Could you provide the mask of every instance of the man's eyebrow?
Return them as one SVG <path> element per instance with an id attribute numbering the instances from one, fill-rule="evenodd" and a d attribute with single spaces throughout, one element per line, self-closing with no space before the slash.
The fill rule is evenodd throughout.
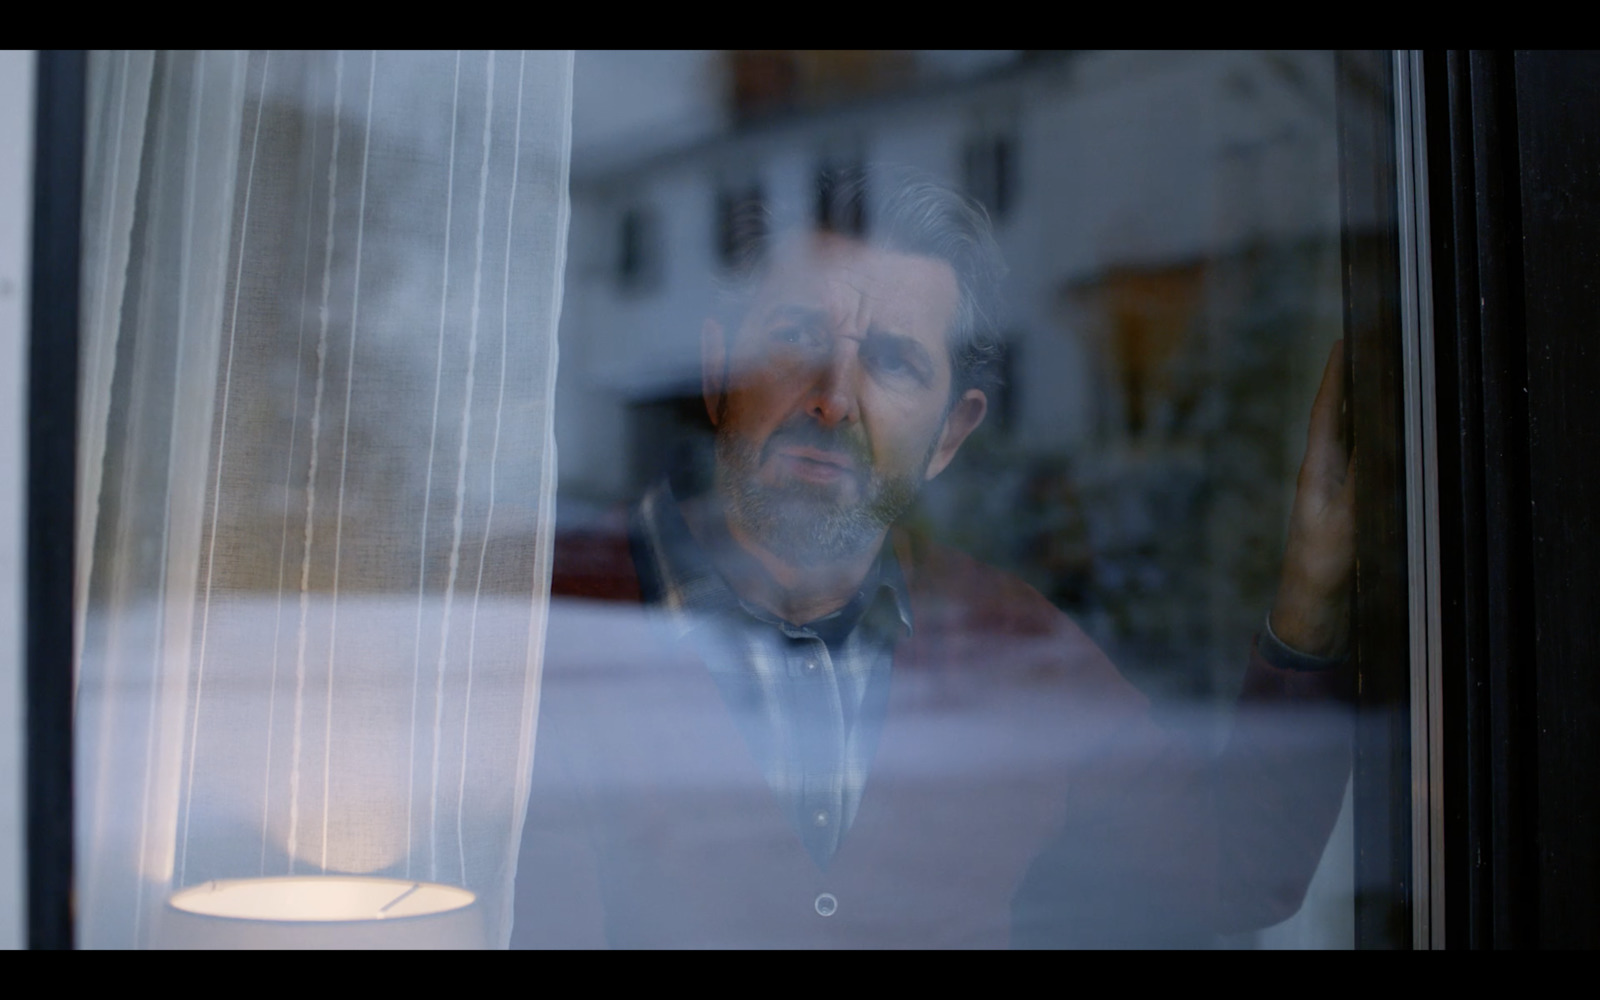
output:
<path id="1" fill-rule="evenodd" d="M 828 324 L 826 311 L 819 308 L 794 304 L 786 304 L 780 303 L 768 311 L 767 320 L 780 319 L 800 322 L 817 327 L 824 327 Z"/>
<path id="2" fill-rule="evenodd" d="M 925 377 L 930 377 L 935 369 L 934 359 L 922 343 L 915 338 L 877 325 L 871 325 L 866 332 L 862 340 L 878 340 L 892 342 Z M 830 320 L 825 309 L 790 303 L 778 303 L 768 311 L 765 322 L 781 321 L 796 322 L 816 329 L 826 329 Z"/>

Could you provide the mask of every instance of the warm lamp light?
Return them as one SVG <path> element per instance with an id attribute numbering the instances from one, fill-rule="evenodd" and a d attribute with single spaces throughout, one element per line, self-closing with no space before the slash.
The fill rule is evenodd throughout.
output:
<path id="1" fill-rule="evenodd" d="M 473 892 L 457 887 L 409 880 L 349 875 L 314 875 L 212 881 L 178 891 L 167 902 L 157 944 L 172 948 L 227 949 L 476 949 L 486 947 L 481 909 Z"/>

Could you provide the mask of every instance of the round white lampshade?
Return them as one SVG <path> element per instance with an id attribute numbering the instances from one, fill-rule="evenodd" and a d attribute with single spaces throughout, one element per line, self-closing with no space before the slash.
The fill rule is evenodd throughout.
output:
<path id="1" fill-rule="evenodd" d="M 487 946 L 481 908 L 474 894 L 463 888 L 410 880 L 348 875 L 310 875 L 212 881 L 178 891 L 168 900 L 155 942 L 159 947 L 199 949 L 479 949 Z"/>

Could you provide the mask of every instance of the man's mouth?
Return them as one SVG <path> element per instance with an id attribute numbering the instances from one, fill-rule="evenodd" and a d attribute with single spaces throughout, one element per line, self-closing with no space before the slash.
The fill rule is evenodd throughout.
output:
<path id="1" fill-rule="evenodd" d="M 779 429 L 767 440 L 762 461 L 784 478 L 831 486 L 862 481 L 870 470 L 871 461 L 865 451 L 865 442 L 858 442 L 842 433 L 797 421 Z"/>
<path id="2" fill-rule="evenodd" d="M 849 454 L 808 446 L 793 445 L 778 448 L 778 454 L 798 462 L 835 467 L 845 472 L 853 472 L 857 466 L 855 460 Z"/>
<path id="3" fill-rule="evenodd" d="M 790 445 L 777 448 L 774 454 L 781 468 L 789 474 L 801 479 L 822 483 L 833 483 L 855 476 L 857 468 L 855 460 L 849 454 L 803 445 Z"/>

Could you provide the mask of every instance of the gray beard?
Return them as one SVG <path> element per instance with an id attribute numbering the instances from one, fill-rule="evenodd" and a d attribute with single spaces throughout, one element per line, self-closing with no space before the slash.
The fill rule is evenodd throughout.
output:
<path id="1" fill-rule="evenodd" d="M 870 472 L 862 499 L 850 505 L 839 502 L 835 490 L 824 485 L 796 481 L 777 488 L 759 482 L 760 450 L 721 428 L 716 435 L 716 488 L 723 501 L 728 519 L 773 554 L 796 567 L 818 567 L 865 555 L 878 545 L 882 535 L 917 497 L 921 476 L 883 477 Z"/>

